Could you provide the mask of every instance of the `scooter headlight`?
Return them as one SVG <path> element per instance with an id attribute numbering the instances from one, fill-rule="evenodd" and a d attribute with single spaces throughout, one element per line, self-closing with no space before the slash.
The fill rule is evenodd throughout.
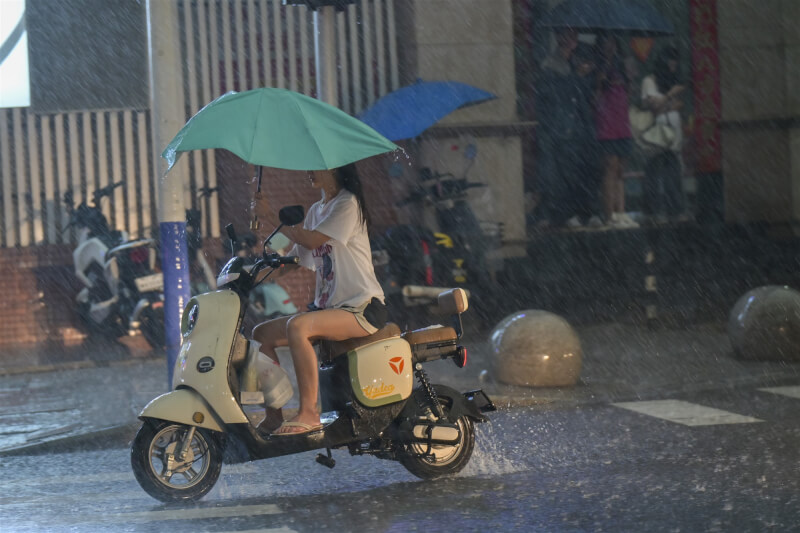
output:
<path id="1" fill-rule="evenodd" d="M 192 331 L 197 323 L 199 311 L 199 303 L 193 299 L 188 303 L 182 316 L 181 330 L 183 337 L 187 337 Z"/>

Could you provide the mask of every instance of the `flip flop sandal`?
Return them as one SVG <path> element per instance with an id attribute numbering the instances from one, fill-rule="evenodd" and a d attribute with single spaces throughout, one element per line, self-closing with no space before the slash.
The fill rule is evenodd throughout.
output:
<path id="1" fill-rule="evenodd" d="M 300 422 L 283 422 L 280 427 L 275 430 L 270 436 L 278 437 L 297 436 L 315 432 L 323 429 L 323 424 L 311 425 Z M 282 433 L 276 433 L 283 428 L 302 428 L 303 431 L 297 431 Z"/>

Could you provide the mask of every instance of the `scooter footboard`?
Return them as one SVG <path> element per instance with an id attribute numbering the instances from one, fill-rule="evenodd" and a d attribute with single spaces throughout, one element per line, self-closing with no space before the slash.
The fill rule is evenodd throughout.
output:
<path id="1" fill-rule="evenodd" d="M 178 389 L 173 391 L 160 395 L 147 404 L 139 415 L 141 419 L 152 418 L 224 432 L 224 423 L 203 398 L 196 392 L 190 389 Z"/>

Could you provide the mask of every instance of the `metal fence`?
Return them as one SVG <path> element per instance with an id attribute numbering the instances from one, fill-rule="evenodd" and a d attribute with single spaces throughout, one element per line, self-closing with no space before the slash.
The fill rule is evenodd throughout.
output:
<path id="1" fill-rule="evenodd" d="M 69 243 L 71 236 L 65 229 L 68 217 L 63 202 L 64 192 L 72 190 L 76 203 L 88 200 L 95 189 L 124 180 L 126 184 L 100 206 L 113 228 L 127 231 L 132 236 L 150 236 L 157 223 L 157 181 L 149 156 L 151 152 L 150 110 L 109 110 L 37 115 L 24 108 L 0 109 L 0 247 Z M 286 88 L 316 96 L 313 12 L 303 7 L 282 6 L 281 0 L 185 0 L 178 3 L 184 69 L 180 74 L 184 80 L 187 119 L 210 101 L 230 90 L 240 91 L 265 86 Z M 395 0 L 361 0 L 336 14 L 339 107 L 355 115 L 382 95 L 399 87 Z M 217 185 L 215 156 L 212 150 L 190 154 L 190 180 L 185 185 L 185 205 L 202 210 L 205 236 L 220 236 L 219 209 L 216 195 L 198 199 L 200 189 Z"/>

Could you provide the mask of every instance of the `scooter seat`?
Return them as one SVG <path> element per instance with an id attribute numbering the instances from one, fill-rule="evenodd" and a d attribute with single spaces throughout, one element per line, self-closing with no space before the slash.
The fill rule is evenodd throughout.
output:
<path id="1" fill-rule="evenodd" d="M 406 332 L 401 335 L 411 346 L 423 344 L 432 344 L 450 341 L 455 342 L 458 338 L 454 328 L 438 325 Z"/>
<path id="2" fill-rule="evenodd" d="M 324 362 L 328 362 L 339 355 L 346 353 L 356 348 L 381 340 L 402 335 L 400 329 L 396 324 L 389 322 L 384 327 L 373 334 L 363 337 L 341 341 L 335 341 L 321 340 L 319 344 L 319 351 L 320 359 Z"/>
<path id="3" fill-rule="evenodd" d="M 406 332 L 402 336 L 411 346 L 415 361 L 424 362 L 451 355 L 457 348 L 458 336 L 454 328 L 438 325 Z"/>

